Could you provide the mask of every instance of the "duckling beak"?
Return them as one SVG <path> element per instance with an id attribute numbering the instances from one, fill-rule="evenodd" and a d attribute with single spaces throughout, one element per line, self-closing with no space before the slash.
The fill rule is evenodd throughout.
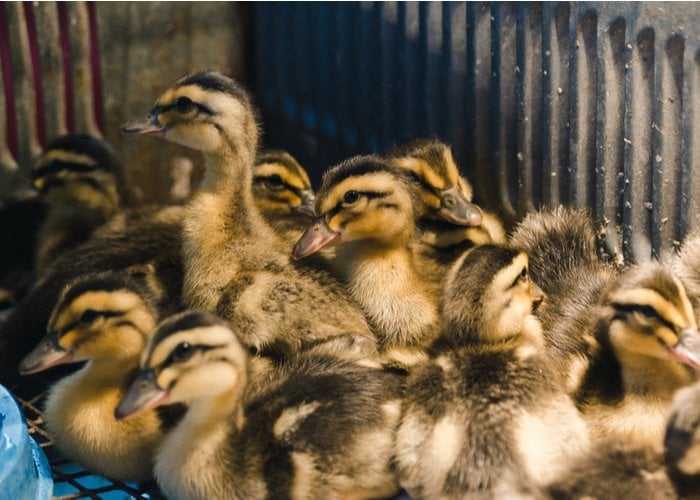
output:
<path id="1" fill-rule="evenodd" d="M 121 130 L 123 134 L 140 135 L 157 135 L 163 137 L 165 134 L 167 129 L 162 125 L 158 119 L 158 113 L 150 113 L 144 116 L 136 118 L 128 122 Z"/>
<path id="2" fill-rule="evenodd" d="M 341 233 L 331 230 L 325 220 L 325 217 L 319 217 L 313 221 L 300 238 L 295 245 L 292 252 L 293 259 L 297 260 L 312 254 L 329 245 L 339 242 L 341 238 Z"/>
<path id="3" fill-rule="evenodd" d="M 442 191 L 440 195 L 441 202 L 441 206 L 438 212 L 443 219 L 454 224 L 468 226 L 479 226 L 482 222 L 482 211 L 478 206 L 466 200 L 457 187 L 453 187 Z"/>
<path id="4" fill-rule="evenodd" d="M 530 284 L 530 292 L 533 304 L 533 311 L 535 311 L 546 297 L 546 295 L 542 289 L 535 283 L 531 281 Z"/>
<path id="5" fill-rule="evenodd" d="M 72 361 L 74 355 L 73 351 L 67 350 L 59 345 L 57 332 L 49 332 L 39 344 L 26 356 L 21 360 L 19 367 L 19 373 L 22 375 L 28 375 L 43 371 L 54 366 Z"/>
<path id="6" fill-rule="evenodd" d="M 307 216 L 311 218 L 316 217 L 315 206 L 315 196 L 312 190 L 303 190 L 301 193 L 302 204 L 297 207 L 294 207 L 293 210 L 296 213 Z"/>
<path id="7" fill-rule="evenodd" d="M 688 328 L 681 331 L 679 341 L 676 345 L 667 347 L 672 357 L 678 361 L 691 366 L 697 369 L 700 368 L 700 335 L 696 328 Z"/>
<path id="8" fill-rule="evenodd" d="M 145 371 L 140 372 L 129 388 L 126 394 L 115 410 L 115 419 L 122 420 L 149 411 L 163 404 L 166 404 L 169 397 L 169 392 L 159 387 L 157 383 L 154 370 L 150 369 Z"/>

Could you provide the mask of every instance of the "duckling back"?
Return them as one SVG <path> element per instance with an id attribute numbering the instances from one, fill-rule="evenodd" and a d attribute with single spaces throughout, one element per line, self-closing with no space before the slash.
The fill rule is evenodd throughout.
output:
<path id="1" fill-rule="evenodd" d="M 450 271 L 445 287 L 444 324 L 442 335 L 433 347 L 433 355 L 428 363 L 416 367 L 409 376 L 397 441 L 397 456 L 402 486 L 416 498 L 510 497 L 537 498 L 540 494 L 539 488 L 558 475 L 572 458 L 583 452 L 588 446 L 588 432 L 574 405 L 553 376 L 543 347 L 541 327 L 531 313 L 532 304 L 541 299 L 537 290 L 528 280 L 526 254 L 485 244 L 467 252 Z"/>

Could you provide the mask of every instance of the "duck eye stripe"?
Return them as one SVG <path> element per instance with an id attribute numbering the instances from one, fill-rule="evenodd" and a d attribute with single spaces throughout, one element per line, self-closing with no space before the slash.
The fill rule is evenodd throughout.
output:
<path id="1" fill-rule="evenodd" d="M 157 115 L 163 113 L 169 112 L 177 107 L 177 101 L 170 104 L 156 106 L 151 113 Z M 204 105 L 203 104 L 192 101 L 192 105 L 200 111 L 204 113 L 209 115 L 213 115 L 214 113 L 211 109 Z"/>
<path id="2" fill-rule="evenodd" d="M 646 306 L 637 304 L 619 304 L 612 304 L 618 312 L 622 313 L 626 313 L 637 312 L 643 314 L 642 309 L 650 306 Z M 659 322 L 665 326 L 672 331 L 677 331 L 677 327 L 673 323 L 669 321 L 658 313 L 659 312 L 654 308 L 654 318 Z M 614 316 L 619 318 L 623 315 Z"/>

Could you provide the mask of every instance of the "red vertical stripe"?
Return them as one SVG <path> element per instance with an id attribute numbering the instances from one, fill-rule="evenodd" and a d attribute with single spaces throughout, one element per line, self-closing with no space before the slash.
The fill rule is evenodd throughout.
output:
<path id="1" fill-rule="evenodd" d="M 2 70 L 5 92 L 6 109 L 7 141 L 11 152 L 16 158 L 17 152 L 17 139 L 15 115 L 15 107 L 14 90 L 12 76 L 12 70 L 8 20 L 6 10 L 8 4 L 4 2 L 0 2 L 0 62 Z"/>
<path id="2" fill-rule="evenodd" d="M 65 84 L 66 114 L 66 121 L 68 132 L 75 132 L 74 110 L 73 81 L 69 32 L 70 27 L 66 5 L 66 2 L 57 2 L 59 25 L 60 39 L 62 51 L 62 55 Z"/>
<path id="3" fill-rule="evenodd" d="M 102 94 L 101 69 L 100 60 L 100 52 L 95 2 L 87 2 L 89 30 L 90 58 L 91 66 L 93 89 L 93 97 L 96 123 L 99 129 L 104 135 L 104 112 Z"/>
<path id="4" fill-rule="evenodd" d="M 35 17 L 32 2 L 23 2 L 25 17 L 26 21 L 33 76 L 36 108 L 35 114 L 38 138 L 43 148 L 46 144 L 46 132 L 43 93 L 41 81 L 42 77 L 40 65 L 38 41 Z"/>

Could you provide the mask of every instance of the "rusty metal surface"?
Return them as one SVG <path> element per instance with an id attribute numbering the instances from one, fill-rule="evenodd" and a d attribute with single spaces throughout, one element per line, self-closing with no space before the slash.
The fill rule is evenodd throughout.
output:
<path id="1" fill-rule="evenodd" d="M 118 156 L 125 166 L 131 204 L 171 201 L 183 192 L 183 178 L 193 164 L 196 178 L 201 172 L 201 160 L 196 153 L 156 141 L 121 137 L 119 130 L 126 121 L 149 110 L 154 100 L 167 85 L 187 72 L 211 67 L 245 82 L 246 31 L 249 8 L 243 5 L 229 2 L 98 2 L 89 4 L 85 2 L 8 2 L 1 5 L 0 31 L 7 47 L 7 74 L 2 74 L 12 86 L 13 93 L 6 93 L 4 85 L 0 86 L 0 111 L 6 118 L 0 126 L 0 199 L 12 194 L 23 184 L 27 184 L 26 174 L 33 158 L 48 141 L 67 132 L 85 132 L 103 136 L 114 145 Z M 9 94 L 13 103 L 4 101 Z M 15 110 L 10 116 L 8 104 Z"/>

